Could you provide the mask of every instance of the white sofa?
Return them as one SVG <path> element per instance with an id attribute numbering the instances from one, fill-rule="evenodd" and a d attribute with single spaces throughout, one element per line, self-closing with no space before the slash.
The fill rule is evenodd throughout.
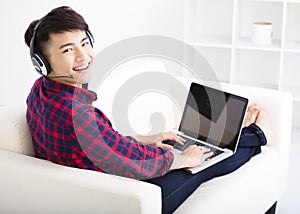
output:
<path id="1" fill-rule="evenodd" d="M 0 187 L 1 191 L 0 198 L 0 213 L 95 213 L 128 213 L 159 214 L 161 210 L 161 192 L 159 187 L 148 183 L 92 171 L 67 167 L 55 164 L 48 161 L 35 158 L 30 134 L 25 119 L 25 101 L 20 101 L 0 108 Z M 187 213 L 236 213 L 263 214 L 279 199 L 287 184 L 289 148 L 291 134 L 292 98 L 289 93 L 266 89 L 227 84 L 221 84 L 224 90 L 247 96 L 251 102 L 255 102 L 264 108 L 269 116 L 273 132 L 273 139 L 270 147 L 263 147 L 262 153 L 256 156 L 236 171 L 228 175 L 216 178 L 202 184 L 174 213 L 180 214 Z M 186 79 L 182 81 L 187 87 L 192 80 Z M 179 93 L 175 87 L 172 93 Z M 100 97 L 102 101 L 106 98 Z M 183 98 L 181 105 L 185 102 Z M 173 120 L 172 123 L 179 122 Z"/>

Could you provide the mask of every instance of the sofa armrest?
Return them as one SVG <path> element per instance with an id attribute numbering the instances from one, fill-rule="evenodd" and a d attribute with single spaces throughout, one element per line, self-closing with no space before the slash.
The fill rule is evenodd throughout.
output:
<path id="1" fill-rule="evenodd" d="M 217 88 L 249 98 L 250 103 L 255 103 L 262 107 L 267 113 L 273 133 L 273 138 L 270 142 L 270 146 L 262 146 L 262 153 L 256 156 L 237 170 L 227 175 L 212 179 L 204 183 L 177 209 L 175 213 L 195 213 L 199 210 L 204 213 L 264 213 L 278 200 L 287 186 L 289 152 L 291 137 L 292 106 L 293 102 L 291 94 L 287 92 L 256 87 L 245 86 L 241 85 L 206 81 L 202 84 Z M 172 92 L 177 98 L 177 106 L 182 109 L 185 102 L 189 87 L 191 82 L 200 82 L 195 79 L 178 77 L 179 81 L 186 87 L 186 91 L 178 90 L 183 87 L 172 86 Z M 216 201 L 218 205 L 215 207 Z"/>
<path id="2" fill-rule="evenodd" d="M 55 164 L 47 161 L 24 155 L 7 151 L 0 150 L 0 187 L 1 191 L 0 202 L 1 211 L 5 213 L 42 213 L 131 213 L 160 213 L 161 209 L 161 191 L 159 187 L 148 183 L 92 171 L 68 167 Z"/>
<path id="3" fill-rule="evenodd" d="M 18 100 L 8 105 L 0 107 L 0 149 L 32 156 L 34 156 L 34 150 L 33 146 L 32 139 L 26 119 L 26 101 L 22 100 Z"/>

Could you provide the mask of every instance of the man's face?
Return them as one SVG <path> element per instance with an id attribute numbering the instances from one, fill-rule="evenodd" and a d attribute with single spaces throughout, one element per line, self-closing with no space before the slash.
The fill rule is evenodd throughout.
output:
<path id="1" fill-rule="evenodd" d="M 93 49 L 87 36 L 85 31 L 79 30 L 75 30 L 73 31 L 68 31 L 61 33 L 51 33 L 49 36 L 49 41 L 46 47 L 46 55 L 51 67 L 51 72 L 48 76 L 69 76 L 73 74 L 74 78 L 58 78 L 54 80 L 74 86 L 81 87 L 83 83 L 88 83 L 91 79 L 91 67 L 93 60 L 94 56 Z"/>

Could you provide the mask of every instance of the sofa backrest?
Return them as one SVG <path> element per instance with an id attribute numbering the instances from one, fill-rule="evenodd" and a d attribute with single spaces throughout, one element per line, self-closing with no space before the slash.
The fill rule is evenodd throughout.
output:
<path id="1" fill-rule="evenodd" d="M 6 106 L 0 108 L 0 149 L 27 155 L 34 156 L 34 150 L 32 142 L 32 138 L 26 120 L 26 106 L 25 101 L 18 101 L 18 102 L 10 104 Z"/>
<path id="2" fill-rule="evenodd" d="M 191 82 L 199 82 L 205 85 L 221 89 L 228 92 L 246 97 L 249 99 L 249 103 L 256 103 L 265 110 L 269 119 L 273 133 L 272 132 L 273 137 L 270 143 L 271 147 L 275 149 L 280 157 L 282 164 L 286 165 L 288 162 L 288 154 L 291 137 L 291 131 L 292 109 L 293 105 L 291 93 L 287 92 L 257 87 L 246 86 L 235 84 L 223 83 L 208 81 L 204 81 L 200 82 L 198 79 L 183 77 L 176 77 L 177 81 L 172 80 L 165 84 L 169 87 L 169 93 L 165 97 L 168 101 L 164 102 L 158 101 L 153 97 L 146 93 L 142 94 L 148 102 L 140 103 L 136 108 L 134 105 L 130 106 L 122 106 L 128 108 L 128 115 L 124 115 L 123 119 L 128 120 L 124 117 L 128 116 L 130 120 L 130 125 L 138 124 L 139 130 L 146 130 L 152 122 L 149 115 L 153 114 L 158 110 L 164 118 L 167 130 L 178 128 L 183 109 Z M 128 78 L 114 74 L 112 79 L 107 81 L 107 87 L 103 87 L 96 93 L 100 94 L 99 99 L 99 103 L 95 103 L 97 108 L 98 107 L 106 112 L 111 109 L 112 109 L 114 104 L 111 100 L 116 99 L 116 93 L 111 89 L 116 89 L 120 82 L 124 84 Z M 108 116 L 111 120 L 113 124 L 117 124 L 114 115 L 109 112 Z M 129 74 L 125 71 L 120 73 L 125 76 Z M 155 93 L 158 94 L 163 95 L 163 93 Z M 119 130 L 119 127 L 114 127 L 118 130 Z M 162 66 L 161 71 L 164 72 Z M 131 99 L 135 102 L 134 98 Z M 132 114 L 129 112 L 135 112 Z"/>
<path id="3" fill-rule="evenodd" d="M 168 74 L 168 69 L 165 63 L 150 57 L 145 57 L 141 58 L 136 58 L 125 62 L 119 65 L 105 76 L 96 88 L 90 88 L 98 94 L 98 100 L 94 102 L 94 106 L 102 110 L 111 121 L 115 130 L 118 130 L 121 134 L 133 136 L 137 134 L 144 134 L 146 135 L 156 133 L 173 129 L 175 123 L 174 111 L 171 96 L 171 87 L 168 81 L 166 81 Z"/>
<path id="4" fill-rule="evenodd" d="M 224 83 L 215 85 L 212 83 L 205 82 L 206 85 L 217 87 L 221 86 L 224 90 L 248 97 L 250 101 L 258 104 L 265 109 L 269 116 L 273 132 L 272 147 L 277 150 L 284 160 L 283 162 L 287 162 L 287 152 L 289 148 L 291 133 L 292 105 L 292 98 L 290 93 L 254 87 L 250 87 Z M 132 107 L 132 111 L 123 117 L 128 117 L 130 121 L 129 125 L 134 124 L 143 132 L 138 134 L 149 133 L 149 121 L 153 111 L 162 112 L 167 126 L 162 128 L 169 130 L 174 129 L 178 126 L 181 116 L 183 107 L 185 102 L 190 82 L 196 80 L 185 78 L 179 78 L 179 80 L 187 89 L 169 84 L 171 97 L 163 98 L 157 101 L 157 95 L 151 93 L 146 95 L 147 101 L 146 108 L 140 106 L 146 106 L 141 103 L 136 107 Z M 34 152 L 31 135 L 27 124 L 25 115 L 26 111 L 26 106 L 25 101 L 19 101 L 0 108 L 0 149 L 6 150 L 27 155 L 34 156 Z M 112 101 L 114 98 L 111 89 L 117 86 L 111 85 L 107 88 L 103 87 L 100 90 L 99 103 L 95 103 L 97 107 L 104 111 L 115 126 L 115 119 L 111 113 L 107 110 L 111 109 Z M 119 127 L 113 126 L 116 130 L 120 131 Z M 129 135 L 132 133 L 120 133 Z M 156 125 L 154 123 L 150 125 Z"/>

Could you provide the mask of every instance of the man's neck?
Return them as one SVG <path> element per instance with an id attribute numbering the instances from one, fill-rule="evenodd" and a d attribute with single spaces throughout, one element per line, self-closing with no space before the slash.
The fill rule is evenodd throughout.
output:
<path id="1" fill-rule="evenodd" d="M 63 79 L 58 79 L 60 80 L 57 79 L 55 80 L 53 80 L 67 85 L 68 85 L 80 88 L 82 88 L 82 84 L 78 83 L 71 82 Z"/>

